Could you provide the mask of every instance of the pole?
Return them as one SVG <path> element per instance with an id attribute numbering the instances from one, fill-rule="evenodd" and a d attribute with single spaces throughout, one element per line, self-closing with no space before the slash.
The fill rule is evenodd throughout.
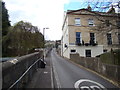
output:
<path id="1" fill-rule="evenodd" d="M 50 29 L 48 28 L 43 28 L 43 37 L 44 35 L 43 40 L 44 45 L 43 46 L 43 62 L 45 59 L 45 29 Z"/>
<path id="2" fill-rule="evenodd" d="M 45 46 L 45 30 L 44 32 L 45 28 L 43 28 L 43 62 L 45 58 L 45 48 L 44 50 Z"/>

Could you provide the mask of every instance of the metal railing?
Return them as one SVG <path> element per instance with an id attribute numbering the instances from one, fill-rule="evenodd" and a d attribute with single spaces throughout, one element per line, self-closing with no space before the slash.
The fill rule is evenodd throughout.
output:
<path id="1" fill-rule="evenodd" d="M 17 88 L 15 89 L 20 88 L 19 85 L 25 76 L 26 75 L 28 74 L 27 73 L 31 73 L 30 71 L 33 67 L 33 66 L 37 65 L 39 68 L 39 64 L 41 59 L 39 59 L 36 61 L 30 66 L 29 67 L 22 75 L 16 82 L 11 85 L 8 89 L 9 90 L 13 88 Z M 29 74 L 31 76 L 28 76 L 28 77 L 32 76 Z M 36 69 L 35 67 L 34 70 Z"/>

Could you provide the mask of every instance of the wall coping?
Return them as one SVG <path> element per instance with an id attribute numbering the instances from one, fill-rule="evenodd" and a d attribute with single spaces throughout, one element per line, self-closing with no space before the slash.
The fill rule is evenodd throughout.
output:
<path id="1" fill-rule="evenodd" d="M 16 58 L 2 63 L 2 71 L 7 69 L 8 68 L 12 67 L 13 66 L 18 63 L 19 63 L 28 58 L 35 55 L 39 54 L 39 52 L 34 52 L 36 53 L 33 53 L 19 57 Z"/>

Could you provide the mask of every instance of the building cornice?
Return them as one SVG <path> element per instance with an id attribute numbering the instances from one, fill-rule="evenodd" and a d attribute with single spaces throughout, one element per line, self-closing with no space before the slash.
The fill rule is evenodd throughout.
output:
<path id="1" fill-rule="evenodd" d="M 100 16 L 114 17 L 120 17 L 120 14 L 118 13 L 113 13 L 115 14 L 111 13 L 101 12 L 91 11 L 87 9 L 81 9 L 77 10 L 69 10 L 68 9 L 67 14 L 74 15 L 86 15 L 97 16 L 95 15 Z M 77 12 L 83 12 L 81 11 L 86 11 L 91 13 L 92 14 L 82 13 L 74 13 Z"/>

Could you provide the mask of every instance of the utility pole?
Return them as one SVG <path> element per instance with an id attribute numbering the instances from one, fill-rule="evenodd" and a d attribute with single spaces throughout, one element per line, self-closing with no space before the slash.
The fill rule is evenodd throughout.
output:
<path id="1" fill-rule="evenodd" d="M 43 28 L 43 37 L 44 35 L 43 40 L 44 45 L 43 46 L 43 62 L 45 59 L 45 29 L 50 29 L 48 28 Z"/>

